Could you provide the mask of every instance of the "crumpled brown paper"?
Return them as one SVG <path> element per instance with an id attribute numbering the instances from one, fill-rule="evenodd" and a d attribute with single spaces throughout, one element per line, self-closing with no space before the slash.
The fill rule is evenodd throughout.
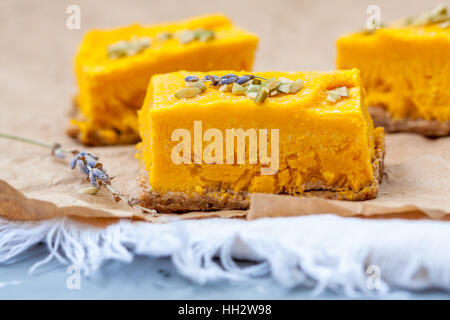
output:
<path id="1" fill-rule="evenodd" d="M 0 216 L 11 219 L 26 220 L 35 220 L 65 216 L 105 218 L 135 218 L 155 222 L 164 222 L 173 219 L 192 219 L 208 217 L 247 217 L 251 219 L 266 217 L 329 213 L 333 213 L 345 216 L 389 217 L 446 219 L 450 212 L 450 137 L 432 140 L 413 134 L 392 134 L 387 136 L 385 168 L 385 175 L 377 199 L 357 202 L 329 200 L 317 198 L 305 198 L 281 195 L 256 194 L 252 196 L 251 205 L 248 215 L 246 211 L 195 212 L 184 214 L 164 214 L 157 218 L 130 208 L 123 202 L 115 203 L 107 190 L 103 190 L 95 196 L 78 194 L 78 190 L 89 185 L 77 169 L 72 171 L 68 168 L 67 161 L 57 159 L 50 154 L 49 150 L 16 142 L 0 139 L 0 146 L 3 156 L 0 160 Z M 124 192 L 131 197 L 136 196 L 137 190 L 136 178 L 139 164 L 134 156 L 136 151 L 133 146 L 89 148 L 89 151 L 99 155 L 109 173 L 116 177 L 113 181 L 116 188 Z"/>
<path id="2" fill-rule="evenodd" d="M 358 202 L 295 197 L 290 196 L 257 194 L 252 197 L 251 207 L 248 215 L 249 219 L 264 217 L 301 215 L 327 213 L 334 213 L 343 216 L 414 218 L 448 219 L 450 215 L 450 137 L 432 140 L 413 134 L 392 134 L 387 136 L 387 146 L 385 164 L 385 175 L 376 199 Z"/>

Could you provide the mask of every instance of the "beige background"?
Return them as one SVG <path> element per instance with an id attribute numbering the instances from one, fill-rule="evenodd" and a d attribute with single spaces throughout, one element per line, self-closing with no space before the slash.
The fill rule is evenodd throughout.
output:
<path id="1" fill-rule="evenodd" d="M 259 35 L 260 44 L 255 63 L 254 70 L 322 70 L 334 68 L 335 52 L 334 41 L 340 34 L 360 29 L 364 26 L 367 18 L 366 9 L 369 4 L 380 5 L 382 21 L 390 21 L 400 17 L 419 13 L 436 5 L 439 1 L 319 1 L 287 1 L 246 0 L 132 1 L 31 1 L 1 0 L 0 8 L 0 131 L 31 137 L 50 143 L 57 141 L 69 147 L 76 144 L 64 134 L 71 97 L 76 93 L 73 72 L 73 57 L 77 46 L 86 31 L 93 28 L 106 28 L 138 22 L 145 24 L 182 19 L 190 16 L 212 12 L 224 12 L 237 24 Z M 109 195 L 95 197 L 77 196 L 76 189 L 87 185 L 78 175 L 69 171 L 64 163 L 53 160 L 43 149 L 0 139 L 0 179 L 25 193 L 28 197 L 51 201 L 60 206 L 68 204 L 101 208 L 106 205 L 111 206 Z M 109 148 L 96 148 L 95 153 L 99 154 L 112 175 L 120 175 L 115 181 L 124 190 L 134 192 L 137 166 L 132 145 Z M 397 164 L 409 154 L 412 158 L 426 148 L 430 153 L 437 152 L 439 146 L 448 147 L 448 138 L 434 142 L 427 141 L 420 137 L 413 137 L 421 149 L 414 148 L 403 151 L 388 149 L 387 164 Z M 81 30 L 67 30 L 66 25 L 66 7 L 72 3 L 81 7 Z M 388 138 L 388 143 L 399 143 L 405 145 L 403 136 Z M 8 192 L 15 193 L 6 186 L 0 184 L 0 197 Z M 33 206 L 29 203 L 21 208 L 21 212 L 30 211 Z M 39 217 L 42 211 L 34 210 L 34 217 Z"/>

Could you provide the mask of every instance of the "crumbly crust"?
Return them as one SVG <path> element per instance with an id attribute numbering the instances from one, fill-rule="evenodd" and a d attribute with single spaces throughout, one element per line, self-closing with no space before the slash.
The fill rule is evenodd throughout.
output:
<path id="1" fill-rule="evenodd" d="M 193 211 L 209 211 L 231 209 L 248 209 L 250 205 L 250 192 L 237 192 L 230 190 L 207 190 L 203 193 L 167 192 L 163 194 L 151 189 L 148 183 L 148 177 L 146 172 L 143 168 L 138 176 L 139 192 L 139 197 L 145 207 L 154 209 L 160 212 L 177 212 L 179 213 Z M 372 164 L 374 172 L 374 180 L 372 184 L 357 191 L 331 189 L 324 185 L 315 188 L 296 195 L 310 197 L 318 197 L 336 200 L 367 200 L 376 198 L 382 178 L 384 169 L 384 156 L 385 152 L 384 137 L 377 137 L 375 151 L 375 156 Z"/>
<path id="2" fill-rule="evenodd" d="M 132 144 L 136 143 L 140 141 L 140 137 L 136 133 L 132 132 L 122 132 L 118 130 L 112 129 L 108 129 L 109 133 L 108 138 L 103 137 L 99 129 L 89 124 L 89 121 L 86 120 L 80 112 L 77 104 L 76 97 L 72 99 L 72 109 L 70 113 L 70 118 L 75 120 L 79 122 L 84 122 L 86 126 L 83 133 L 79 126 L 69 123 L 66 129 L 66 133 L 71 137 L 77 140 L 85 145 L 92 146 L 100 146 L 122 144 Z"/>
<path id="3" fill-rule="evenodd" d="M 387 132 L 412 132 L 421 134 L 426 136 L 435 137 L 442 136 L 446 136 L 450 135 L 450 121 L 445 121 L 443 122 L 435 120 L 419 119 L 410 119 L 406 118 L 402 119 L 393 119 L 390 115 L 388 111 L 381 107 L 369 107 L 369 111 L 372 117 L 375 126 L 383 126 Z"/>

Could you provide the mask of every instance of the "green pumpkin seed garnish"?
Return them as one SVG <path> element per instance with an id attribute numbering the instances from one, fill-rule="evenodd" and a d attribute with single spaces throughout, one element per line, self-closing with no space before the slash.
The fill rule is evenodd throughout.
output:
<path id="1" fill-rule="evenodd" d="M 107 54 L 110 59 L 115 59 L 127 56 L 128 42 L 124 40 L 122 40 L 108 46 L 107 49 Z"/>
<path id="2" fill-rule="evenodd" d="M 115 59 L 124 57 L 129 56 L 133 56 L 141 52 L 147 48 L 151 46 L 151 39 L 147 37 L 140 37 L 134 36 L 129 40 L 122 40 L 112 44 L 107 47 L 107 54 L 110 59 Z"/>
<path id="3" fill-rule="evenodd" d="M 236 95 L 244 95 L 246 92 L 245 88 L 241 85 L 240 86 L 237 82 L 233 83 L 232 89 L 232 93 Z"/>
<path id="4" fill-rule="evenodd" d="M 440 5 L 429 11 L 425 12 L 417 16 L 403 19 L 400 23 L 401 26 L 423 26 L 435 24 L 440 23 L 444 23 L 450 20 L 450 16 L 447 9 L 446 5 Z"/>
<path id="5" fill-rule="evenodd" d="M 193 87 L 200 81 L 185 81 L 185 86 L 188 87 Z"/>
<path id="6" fill-rule="evenodd" d="M 282 84 L 293 83 L 294 81 L 284 77 L 280 77 L 279 79 L 278 77 L 278 82 L 279 80 Z"/>
<path id="7" fill-rule="evenodd" d="M 172 38 L 172 33 L 168 32 L 162 32 L 157 35 L 157 39 L 159 42 L 163 42 L 168 40 Z"/>
<path id="8" fill-rule="evenodd" d="M 341 87 L 339 87 L 335 89 L 336 94 L 340 95 L 342 97 L 348 97 L 349 93 L 349 91 L 347 87 L 343 86 Z"/>
<path id="9" fill-rule="evenodd" d="M 255 102 L 258 103 L 262 103 L 266 100 L 269 95 L 269 91 L 267 87 L 261 87 L 257 94 L 255 98 Z"/>
<path id="10" fill-rule="evenodd" d="M 258 103 L 263 103 L 267 98 L 276 96 L 280 93 L 289 94 L 294 94 L 298 92 L 303 88 L 303 84 L 302 80 L 298 79 L 294 81 L 283 77 L 267 79 L 259 76 L 252 75 L 248 75 L 240 77 L 233 74 L 228 74 L 221 77 L 213 75 L 206 75 L 201 81 L 198 76 L 192 75 L 185 76 L 185 83 L 186 87 L 175 94 L 176 98 L 187 98 L 196 96 L 207 89 L 206 82 L 210 83 L 210 88 L 217 88 L 221 93 L 230 92 L 235 95 L 244 95 L 249 99 L 251 99 Z M 328 99 L 334 102 L 349 94 L 347 87 L 340 87 L 328 92 Z M 241 84 L 238 80 L 244 77 L 253 78 Z"/>
<path id="11" fill-rule="evenodd" d="M 349 95 L 349 91 L 347 87 L 343 86 L 333 90 L 327 91 L 327 100 L 333 103 L 337 102 L 339 100 L 343 97 L 348 97 Z"/>
<path id="12" fill-rule="evenodd" d="M 205 91 L 207 88 L 205 84 L 201 81 L 197 81 L 196 83 L 195 81 L 193 86 L 201 90 L 201 92 Z"/>
<path id="13" fill-rule="evenodd" d="M 278 87 L 281 83 L 274 78 L 271 78 L 261 84 L 265 87 L 270 91 L 274 90 L 274 89 L 278 88 Z"/>
<path id="14" fill-rule="evenodd" d="M 291 88 L 292 84 L 290 83 L 282 83 L 277 89 L 278 91 L 283 93 L 288 94 L 291 92 Z"/>
<path id="15" fill-rule="evenodd" d="M 232 90 L 230 90 L 230 86 L 231 85 L 226 84 L 222 85 L 220 88 L 219 86 L 219 91 L 222 92 L 228 92 Z"/>
<path id="16" fill-rule="evenodd" d="M 210 40 L 214 39 L 215 35 L 213 31 L 209 30 L 199 29 L 197 30 L 196 31 L 196 37 L 198 41 L 202 42 L 206 42 Z"/>
<path id="17" fill-rule="evenodd" d="M 196 96 L 200 94 L 203 91 L 199 88 L 195 87 L 187 87 L 189 88 L 184 88 L 175 93 L 175 97 L 179 99 L 186 98 L 191 98 Z"/>
<path id="18" fill-rule="evenodd" d="M 254 100 L 256 98 L 257 94 L 257 92 L 250 92 L 246 94 L 247 98 Z"/>
<path id="19" fill-rule="evenodd" d="M 258 92 L 261 87 L 261 85 L 251 84 L 247 89 L 247 93 L 256 92 Z"/>
<path id="20" fill-rule="evenodd" d="M 187 44 L 195 40 L 202 42 L 206 42 L 215 38 L 215 34 L 213 31 L 204 29 L 197 29 L 195 30 L 185 30 L 180 33 L 178 38 L 179 38 L 180 43 L 185 44 Z"/>
<path id="21" fill-rule="evenodd" d="M 98 193 L 99 189 L 95 187 L 88 187 L 86 188 L 85 188 L 78 190 L 78 194 L 91 195 L 96 195 Z"/>
<path id="22" fill-rule="evenodd" d="M 194 31 L 190 30 L 184 30 L 186 31 L 182 31 L 179 35 L 179 40 L 181 44 L 187 44 L 195 40 L 196 39 L 196 35 Z"/>
<path id="23" fill-rule="evenodd" d="M 151 38 L 147 37 L 133 37 L 132 40 L 132 42 L 134 42 L 138 44 L 140 46 L 144 48 L 146 48 L 150 46 L 152 41 Z"/>
<path id="24" fill-rule="evenodd" d="M 302 80 L 298 79 L 291 84 L 290 91 L 291 94 L 294 94 L 298 92 L 303 88 L 303 84 Z"/>
<path id="25" fill-rule="evenodd" d="M 327 100 L 333 103 L 338 102 L 336 101 L 340 100 L 341 96 L 340 96 L 334 92 L 332 91 L 328 91 L 327 94 Z"/>

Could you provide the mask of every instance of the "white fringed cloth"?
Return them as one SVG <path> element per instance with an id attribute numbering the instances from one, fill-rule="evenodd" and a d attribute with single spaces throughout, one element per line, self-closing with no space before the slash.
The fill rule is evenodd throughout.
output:
<path id="1" fill-rule="evenodd" d="M 108 260 L 131 262 L 135 254 L 153 257 L 170 257 L 179 273 L 201 284 L 226 279 L 233 281 L 240 281 L 269 274 L 283 287 L 309 286 L 317 293 L 327 288 L 351 297 L 372 296 L 386 297 L 411 290 L 439 288 L 450 291 L 450 250 L 447 246 L 450 242 L 450 223 L 438 221 L 382 220 L 369 220 L 354 218 L 344 218 L 332 215 L 317 215 L 300 217 L 259 219 L 253 221 L 226 219 L 211 219 L 169 222 L 164 224 L 155 224 L 122 220 L 105 228 L 92 227 L 66 218 L 37 222 L 18 223 L 0 219 L 0 264 L 10 263 L 18 256 L 42 241 L 47 245 L 50 254 L 31 268 L 30 272 L 54 258 L 62 263 L 78 265 L 86 276 L 92 275 Z M 243 266 L 239 263 L 240 259 L 254 261 L 254 264 Z"/>

